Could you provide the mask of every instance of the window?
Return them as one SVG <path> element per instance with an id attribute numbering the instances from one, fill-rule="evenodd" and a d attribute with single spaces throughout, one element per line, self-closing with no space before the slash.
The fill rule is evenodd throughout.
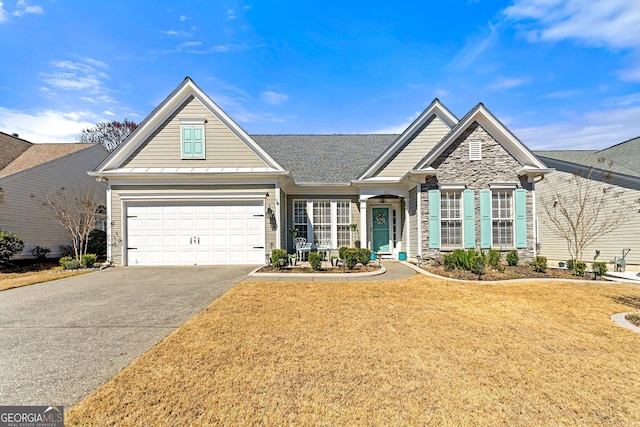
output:
<path id="1" fill-rule="evenodd" d="M 307 201 L 295 200 L 293 206 L 293 228 L 296 228 L 298 231 L 298 237 L 308 238 L 308 226 L 307 205 Z"/>
<path id="2" fill-rule="evenodd" d="M 96 221 L 94 227 L 95 229 L 106 232 L 107 230 L 107 211 L 105 206 L 103 205 L 99 205 L 95 212 L 96 216 Z"/>
<path id="3" fill-rule="evenodd" d="M 461 193 L 458 191 L 442 191 L 440 197 L 440 221 L 441 245 L 444 247 L 458 247 L 462 245 L 462 224 Z"/>
<path id="4" fill-rule="evenodd" d="M 492 224 L 492 245 L 495 247 L 513 247 L 513 190 L 491 190 L 492 210 L 491 209 Z"/>
<path id="5" fill-rule="evenodd" d="M 331 201 L 313 201 L 313 215 L 312 219 L 313 231 L 313 239 L 315 242 L 326 241 L 331 241 Z"/>
<path id="6" fill-rule="evenodd" d="M 193 124 L 186 121 L 181 121 L 181 145 L 182 159 L 205 159 L 205 147 L 204 124 Z"/>
<path id="7" fill-rule="evenodd" d="M 353 245 L 351 245 L 351 233 L 349 225 L 351 217 L 350 212 L 350 201 L 337 201 L 337 247 L 345 246 L 349 247 Z"/>
<path id="8" fill-rule="evenodd" d="M 293 221 L 292 226 L 298 229 L 298 237 L 302 237 L 306 238 L 310 241 L 316 242 L 325 241 L 330 242 L 332 247 L 351 246 L 351 231 L 349 225 L 351 221 L 351 206 L 349 200 L 293 200 Z"/>

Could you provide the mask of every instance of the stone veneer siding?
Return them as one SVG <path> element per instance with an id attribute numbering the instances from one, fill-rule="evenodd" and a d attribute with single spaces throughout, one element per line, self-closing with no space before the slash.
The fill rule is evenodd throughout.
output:
<path id="1" fill-rule="evenodd" d="M 517 183 L 517 188 L 523 188 L 527 190 L 526 206 L 527 224 L 527 248 L 518 249 L 521 260 L 525 261 L 533 259 L 534 249 L 534 221 L 532 205 L 532 192 L 533 184 L 527 181 L 527 177 L 518 177 L 517 172 L 523 166 L 514 158 L 478 123 L 474 122 L 460 137 L 456 139 L 434 163 L 433 167 L 437 170 L 436 176 L 427 178 L 422 185 L 421 201 L 422 224 L 422 253 L 425 258 L 433 258 L 440 254 L 440 250 L 429 248 L 429 211 L 428 190 L 439 189 L 439 184 L 465 183 L 468 189 L 474 189 L 476 247 L 479 247 L 480 237 L 480 204 L 479 189 L 489 189 L 489 183 Z M 469 149 L 470 141 L 481 141 L 482 151 L 482 159 L 478 161 L 469 161 Z M 513 248 L 501 248 L 505 251 Z"/>

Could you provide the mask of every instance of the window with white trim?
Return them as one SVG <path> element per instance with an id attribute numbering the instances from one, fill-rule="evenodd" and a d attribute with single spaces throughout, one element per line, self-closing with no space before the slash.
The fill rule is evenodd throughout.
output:
<path id="1" fill-rule="evenodd" d="M 107 230 L 107 211 L 105 206 L 103 205 L 99 205 L 95 212 L 96 216 L 95 220 L 96 220 L 94 227 L 95 229 L 106 232 Z"/>
<path id="2" fill-rule="evenodd" d="M 313 214 L 312 218 L 313 236 L 314 242 L 322 242 L 331 241 L 331 201 L 313 201 Z"/>
<path id="3" fill-rule="evenodd" d="M 462 220 L 461 195 L 461 191 L 441 191 L 440 202 L 440 221 L 441 245 L 444 247 L 462 247 Z"/>
<path id="4" fill-rule="evenodd" d="M 293 228 L 297 229 L 298 231 L 297 237 L 301 237 L 308 238 L 308 225 L 307 204 L 307 200 L 293 200 Z"/>
<path id="5" fill-rule="evenodd" d="M 351 241 L 351 233 L 349 225 L 351 220 L 350 203 L 349 201 L 336 201 L 337 217 L 337 247 L 345 246 L 349 247 L 352 246 Z"/>
<path id="6" fill-rule="evenodd" d="M 492 246 L 497 247 L 513 247 L 514 244 L 513 239 L 514 234 L 513 225 L 513 190 L 491 190 L 492 208 L 491 212 L 492 218 Z"/>

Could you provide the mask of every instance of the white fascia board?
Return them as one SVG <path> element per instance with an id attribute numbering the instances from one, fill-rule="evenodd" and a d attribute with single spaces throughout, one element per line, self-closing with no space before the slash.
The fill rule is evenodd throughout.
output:
<path id="1" fill-rule="evenodd" d="M 128 139 L 105 160 L 95 171 L 99 172 L 120 167 L 190 96 L 194 96 L 206 108 L 214 115 L 233 133 L 269 166 L 280 171 L 285 170 L 270 156 L 238 125 L 199 88 L 191 79 L 187 78 L 181 84 L 161 105 L 146 119 L 141 124 Z"/>
<path id="2" fill-rule="evenodd" d="M 413 138 L 415 134 L 427 121 L 431 119 L 434 115 L 439 118 L 451 129 L 458 123 L 458 119 L 447 109 L 443 106 L 436 97 L 431 104 L 394 142 L 365 172 L 358 176 L 357 180 L 368 178 L 388 161 L 391 157 L 395 155 L 399 150 L 409 139 Z"/>
<path id="3" fill-rule="evenodd" d="M 426 167 L 430 167 L 433 162 L 475 121 L 479 123 L 486 131 L 525 167 L 532 167 L 542 169 L 547 167 L 538 158 L 486 109 L 481 103 L 474 113 L 465 117 L 447 137 L 422 161 L 414 168 L 420 170 Z"/>

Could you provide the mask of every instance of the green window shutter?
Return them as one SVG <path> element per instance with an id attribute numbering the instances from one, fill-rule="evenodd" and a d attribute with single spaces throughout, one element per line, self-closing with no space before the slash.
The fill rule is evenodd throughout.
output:
<path id="1" fill-rule="evenodd" d="M 440 249 L 440 190 L 429 190 L 428 194 L 429 200 L 428 207 L 429 205 L 429 248 L 433 248 Z"/>
<path id="2" fill-rule="evenodd" d="M 527 246 L 526 214 L 526 189 L 515 189 L 515 238 L 516 248 L 526 248 Z"/>
<path id="3" fill-rule="evenodd" d="M 492 236 L 491 235 L 491 190 L 480 190 L 480 247 L 484 249 L 491 247 Z"/>
<path id="4" fill-rule="evenodd" d="M 474 190 L 468 189 L 463 191 L 463 207 L 464 211 L 463 222 L 464 226 L 463 230 L 464 234 L 464 248 L 475 248 L 475 221 Z"/>
<path id="5" fill-rule="evenodd" d="M 199 126 L 192 128 L 192 147 L 193 149 L 192 156 L 198 158 L 204 158 L 204 129 Z"/>
<path id="6" fill-rule="evenodd" d="M 182 157 L 192 157 L 194 152 L 193 145 L 193 128 L 186 126 L 182 128 Z"/>

